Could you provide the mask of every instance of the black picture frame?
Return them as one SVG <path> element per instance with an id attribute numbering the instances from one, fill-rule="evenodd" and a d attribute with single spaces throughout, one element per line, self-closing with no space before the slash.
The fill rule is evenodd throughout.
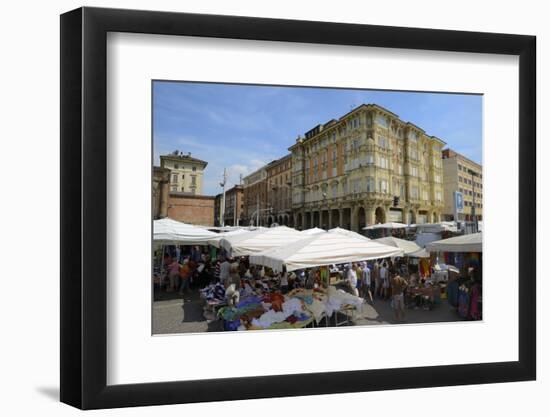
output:
<path id="1" fill-rule="evenodd" d="M 323 394 L 534 380 L 536 376 L 536 54 L 536 38 L 532 36 L 288 20 L 163 12 L 92 8 L 85 7 L 61 15 L 61 216 L 61 401 L 82 409 L 89 409 Z M 120 32 L 328 44 L 514 55 L 519 56 L 519 203 L 519 321 L 519 361 L 507 362 L 268 376 L 107 386 L 106 382 L 107 368 L 107 296 L 106 273 L 107 243 L 107 170 L 106 49 L 108 32 Z"/>

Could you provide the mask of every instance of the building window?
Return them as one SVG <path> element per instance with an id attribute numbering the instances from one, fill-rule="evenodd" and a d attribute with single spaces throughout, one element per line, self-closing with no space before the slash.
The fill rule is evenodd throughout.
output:
<path id="1" fill-rule="evenodd" d="M 411 198 L 414 199 L 418 199 L 418 187 L 414 186 L 412 186 L 411 189 Z"/>
<path id="2" fill-rule="evenodd" d="M 375 192 L 375 181 L 374 177 L 366 177 L 366 191 L 369 192 Z"/>
<path id="3" fill-rule="evenodd" d="M 175 191 L 177 191 L 177 186 L 173 186 L 171 187 L 171 191 L 177 192 Z"/>
<path id="4" fill-rule="evenodd" d="M 178 179 L 178 178 L 177 174 L 172 174 L 172 183 L 177 183 Z"/>
<path id="5" fill-rule="evenodd" d="M 192 168 L 192 171 L 196 171 L 196 167 L 194 165 Z"/>
<path id="6" fill-rule="evenodd" d="M 197 177 L 193 176 L 191 178 L 192 185 L 196 185 L 196 178 Z"/>
<path id="7" fill-rule="evenodd" d="M 183 193 L 185 190 L 185 189 L 182 185 L 181 190 Z"/>
<path id="8" fill-rule="evenodd" d="M 174 164 L 174 169 L 179 169 L 179 164 Z"/>
<path id="9" fill-rule="evenodd" d="M 380 180 L 379 182 L 379 186 L 380 192 L 386 194 L 388 191 L 388 184 L 387 180 Z"/>
<path id="10" fill-rule="evenodd" d="M 382 115 L 377 115 L 376 118 L 376 123 L 386 128 L 388 127 L 388 122 L 386 117 Z"/>

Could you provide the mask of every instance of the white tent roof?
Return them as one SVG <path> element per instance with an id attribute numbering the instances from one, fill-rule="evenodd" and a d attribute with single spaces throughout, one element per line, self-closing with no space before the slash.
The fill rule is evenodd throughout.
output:
<path id="1" fill-rule="evenodd" d="M 364 227 L 363 230 L 386 229 L 396 229 L 405 228 L 409 227 L 409 225 L 401 223 L 393 222 L 388 222 L 386 223 L 380 223 L 369 226 Z"/>
<path id="2" fill-rule="evenodd" d="M 244 234 L 239 234 L 231 236 L 224 236 L 220 241 L 220 246 L 229 252 L 233 256 L 243 256 L 255 254 L 260 252 L 292 243 L 298 240 L 308 237 L 297 230 L 284 226 L 278 226 L 254 231 Z"/>
<path id="3" fill-rule="evenodd" d="M 432 223 L 416 224 L 413 226 L 425 232 L 432 233 L 436 233 L 444 231 L 457 232 L 457 225 L 453 222 L 442 222 L 438 223 Z"/>
<path id="4" fill-rule="evenodd" d="M 426 244 L 426 250 L 433 252 L 482 252 L 482 232 L 454 237 L 433 242 Z"/>
<path id="5" fill-rule="evenodd" d="M 283 265 L 286 265 L 288 271 L 304 268 L 361 261 L 396 256 L 402 256 L 403 250 L 362 238 L 336 233 L 317 234 L 284 246 L 257 254 L 250 257 L 250 262 L 266 266 L 278 271 L 282 270 Z"/>
<path id="6" fill-rule="evenodd" d="M 156 243 L 190 245 L 209 245 L 208 240 L 216 237 L 217 234 L 199 227 L 184 223 L 168 218 L 162 218 L 164 219 L 154 220 L 153 238 Z"/>
<path id="7" fill-rule="evenodd" d="M 421 247 L 414 242 L 393 237 L 384 237 L 382 238 L 374 239 L 374 241 L 379 242 L 386 245 L 393 246 L 398 248 L 403 249 L 405 255 L 409 255 L 411 253 L 416 252 L 422 249 Z"/>
<path id="8" fill-rule="evenodd" d="M 251 231 L 244 229 L 236 229 L 231 231 L 218 233 L 217 232 L 216 236 L 208 240 L 208 244 L 209 244 L 217 248 L 219 248 L 221 239 L 232 236 L 244 234 L 251 233 Z"/>
<path id="9" fill-rule="evenodd" d="M 430 253 L 423 248 L 415 252 L 410 253 L 406 256 L 412 257 L 419 258 L 428 258 L 430 257 Z"/>
<path id="10" fill-rule="evenodd" d="M 320 233 L 325 233 L 326 231 L 322 229 L 315 227 L 313 228 L 307 229 L 301 232 L 302 234 L 307 235 L 314 235 Z"/>
<path id="11" fill-rule="evenodd" d="M 356 232 L 345 229 L 338 227 L 328 230 L 329 233 L 337 233 L 348 236 L 351 236 L 364 239 L 366 240 L 370 240 L 369 238 L 360 234 Z"/>

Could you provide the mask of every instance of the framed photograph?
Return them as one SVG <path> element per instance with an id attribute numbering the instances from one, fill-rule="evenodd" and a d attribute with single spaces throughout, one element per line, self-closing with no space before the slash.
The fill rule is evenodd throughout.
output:
<path id="1" fill-rule="evenodd" d="M 81 8 L 61 15 L 61 401 L 82 409 L 185 403 L 533 380 L 536 376 L 536 234 L 535 37 L 531 36 L 227 16 L 93 8 Z"/>

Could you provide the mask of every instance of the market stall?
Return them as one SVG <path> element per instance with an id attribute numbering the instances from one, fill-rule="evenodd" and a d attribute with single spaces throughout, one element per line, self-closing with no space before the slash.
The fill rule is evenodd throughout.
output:
<path id="1" fill-rule="evenodd" d="M 279 247 L 308 237 L 297 230 L 284 226 L 279 226 L 248 232 L 250 233 L 230 236 L 224 236 L 220 241 L 220 247 L 224 248 L 232 257 L 252 255 L 267 250 Z"/>
<path id="2" fill-rule="evenodd" d="M 218 236 L 217 234 L 201 227 L 179 222 L 169 218 L 158 219 L 153 221 L 153 239 L 156 244 L 171 245 L 209 245 L 209 240 Z"/>
<path id="3" fill-rule="evenodd" d="M 287 244 L 283 246 L 252 255 L 250 259 L 250 263 L 266 266 L 276 271 L 282 271 L 284 265 L 288 272 L 299 269 L 362 261 L 403 255 L 403 250 L 395 247 L 353 236 L 349 236 L 337 233 L 326 233 L 318 234 Z"/>
<path id="4" fill-rule="evenodd" d="M 384 237 L 382 238 L 374 239 L 373 242 L 378 242 L 382 244 L 395 247 L 403 250 L 404 256 L 408 256 L 412 253 L 418 252 L 422 248 L 414 242 L 394 237 Z"/>
<path id="5" fill-rule="evenodd" d="M 482 253 L 482 232 L 477 232 L 479 233 L 468 234 L 450 238 L 432 242 L 426 245 L 426 250 L 432 252 L 475 252 Z"/>
<path id="6" fill-rule="evenodd" d="M 320 233 L 326 233 L 326 231 L 317 227 L 312 228 L 308 229 L 307 229 L 301 232 L 302 234 L 307 235 L 314 235 Z"/>
<path id="7" fill-rule="evenodd" d="M 342 234 L 347 236 L 351 236 L 359 238 L 366 240 L 370 240 L 369 238 L 360 234 L 356 232 L 341 228 L 339 227 L 335 227 L 337 228 L 329 229 L 328 232 L 331 233 L 335 233 Z"/>
<path id="8" fill-rule="evenodd" d="M 457 273 L 449 274 L 449 278 L 446 286 L 446 296 L 450 305 L 456 308 L 459 315 L 465 319 L 476 320 L 480 320 L 482 316 L 482 254 L 483 250 L 482 245 L 482 233 L 478 232 L 441 240 L 431 243 L 426 246 L 426 250 L 433 252 L 437 252 L 443 256 L 447 262 L 451 261 L 454 265 L 462 270 L 462 274 Z"/>

